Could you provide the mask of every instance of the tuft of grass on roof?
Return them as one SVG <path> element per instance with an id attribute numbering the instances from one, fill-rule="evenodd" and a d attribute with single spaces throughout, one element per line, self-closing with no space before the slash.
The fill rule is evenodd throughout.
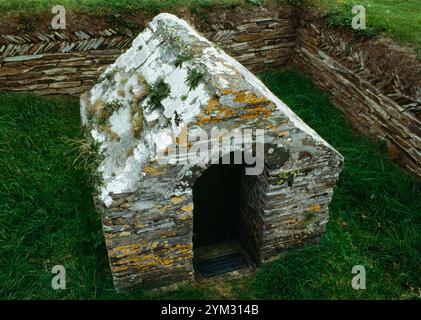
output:
<path id="1" fill-rule="evenodd" d="M 155 110 L 158 108 L 162 108 L 161 100 L 165 99 L 169 95 L 171 90 L 168 84 L 162 79 L 158 79 L 154 85 L 150 86 L 149 93 L 149 108 L 151 108 L 151 110 Z"/>
<path id="2" fill-rule="evenodd" d="M 204 73 L 197 69 L 198 68 L 193 68 L 188 71 L 187 77 L 185 80 L 186 84 L 189 86 L 190 90 L 193 90 L 197 88 L 201 80 L 203 79 Z"/>

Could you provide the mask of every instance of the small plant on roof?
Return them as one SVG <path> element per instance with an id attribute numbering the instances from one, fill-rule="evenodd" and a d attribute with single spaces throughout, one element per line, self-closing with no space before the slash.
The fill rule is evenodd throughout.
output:
<path id="1" fill-rule="evenodd" d="M 188 71 L 187 77 L 185 82 L 187 83 L 190 89 L 190 90 L 194 90 L 199 84 L 202 79 L 204 74 L 202 72 L 195 68 Z"/>
<path id="2" fill-rule="evenodd" d="M 158 108 L 162 108 L 162 106 L 161 101 L 167 97 L 170 93 L 170 89 L 169 84 L 165 83 L 163 79 L 158 79 L 156 83 L 152 86 L 150 87 L 149 100 L 149 107 L 153 110 L 157 109 Z"/>
<path id="3" fill-rule="evenodd" d="M 177 68 L 182 66 L 183 63 L 192 59 L 192 55 L 188 54 L 186 54 L 182 53 L 177 56 L 174 62 L 174 64 Z"/>

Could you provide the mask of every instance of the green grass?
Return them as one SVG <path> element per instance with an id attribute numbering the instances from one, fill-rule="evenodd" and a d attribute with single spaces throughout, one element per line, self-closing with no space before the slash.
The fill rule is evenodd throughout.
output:
<path id="1" fill-rule="evenodd" d="M 186 286 L 173 293 L 159 294 L 139 289 L 127 294 L 116 294 L 113 289 L 99 218 L 93 207 L 87 174 L 74 161 L 77 155 L 72 141 L 80 138 L 78 100 L 62 97 L 50 99 L 14 94 L 0 94 L 0 297 L 4 299 L 65 299 L 134 299 L 169 298 L 173 299 L 240 298 L 304 299 L 401 299 L 420 298 L 421 278 L 419 270 L 421 262 L 421 182 L 384 157 L 383 147 L 355 133 L 347 121 L 331 104 L 327 96 L 316 89 L 309 80 L 296 72 L 289 71 L 280 73 L 262 73 L 261 77 L 267 85 L 324 138 L 345 156 L 345 166 L 330 207 L 330 218 L 325 236 L 317 243 L 286 252 L 277 260 L 264 266 L 252 276 L 213 286 L 198 285 Z M 358 263 L 367 268 L 367 289 L 358 291 L 351 289 L 351 268 Z M 57 264 L 64 265 L 67 271 L 67 289 L 59 291 L 51 289 L 51 268 Z"/>
<path id="2" fill-rule="evenodd" d="M 421 0 L 334 0 L 316 0 L 310 1 L 311 5 L 322 9 L 323 13 L 327 18 L 331 25 L 336 26 L 344 26 L 351 29 L 351 23 L 353 15 L 350 9 L 356 4 L 363 5 L 366 9 L 366 14 L 367 30 L 359 33 L 363 35 L 375 35 L 384 32 L 396 40 L 415 44 L 419 49 L 421 46 Z"/>
<path id="3" fill-rule="evenodd" d="M 58 4 L 63 5 L 68 10 L 72 10 L 96 14 L 103 13 L 115 13 L 135 11 L 143 11 L 148 14 L 155 14 L 162 10 L 172 10 L 176 8 L 185 7 L 192 9 L 201 8 L 209 8 L 216 5 L 231 7 L 246 3 L 244 0 L 85 0 L 81 1 L 75 0 L 62 0 L 58 3 L 54 0 L 2 0 L 0 3 L 0 15 L 19 12 L 25 13 L 30 12 L 51 12 L 52 7 Z"/>

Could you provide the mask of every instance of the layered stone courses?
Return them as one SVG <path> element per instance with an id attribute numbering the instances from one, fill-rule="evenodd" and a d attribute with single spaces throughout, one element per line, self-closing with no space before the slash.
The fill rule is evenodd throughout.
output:
<path id="1" fill-rule="evenodd" d="M 389 156 L 400 163 L 404 167 L 417 175 L 421 177 L 421 63 L 409 53 L 386 41 L 379 41 L 375 43 L 357 43 L 349 39 L 351 35 L 330 29 L 320 23 L 316 24 L 308 20 L 302 20 L 298 26 L 296 55 L 292 58 L 294 63 L 300 70 L 309 75 L 319 87 L 329 92 L 335 104 L 350 120 L 353 126 L 362 133 L 386 142 Z"/>

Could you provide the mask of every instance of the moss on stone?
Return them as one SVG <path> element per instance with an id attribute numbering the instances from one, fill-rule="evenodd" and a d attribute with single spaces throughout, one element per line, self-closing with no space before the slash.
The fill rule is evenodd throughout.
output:
<path id="1" fill-rule="evenodd" d="M 287 182 L 289 186 L 292 186 L 293 180 L 294 180 L 296 176 L 300 174 L 300 170 L 296 169 L 298 170 L 295 170 L 287 172 L 283 172 L 279 173 L 278 178 L 279 178 L 277 182 L 278 185 L 282 185 Z"/>

